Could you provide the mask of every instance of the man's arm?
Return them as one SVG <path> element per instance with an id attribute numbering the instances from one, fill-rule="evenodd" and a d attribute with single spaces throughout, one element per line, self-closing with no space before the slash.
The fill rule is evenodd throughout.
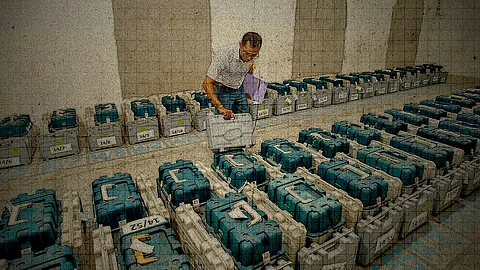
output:
<path id="1" fill-rule="evenodd" d="M 223 106 L 218 98 L 217 98 L 214 87 L 215 80 L 208 76 L 206 76 L 204 81 L 202 85 L 204 90 L 214 106 L 218 109 L 218 111 L 224 115 L 226 119 L 232 119 L 234 115 L 232 111 L 225 108 Z"/>

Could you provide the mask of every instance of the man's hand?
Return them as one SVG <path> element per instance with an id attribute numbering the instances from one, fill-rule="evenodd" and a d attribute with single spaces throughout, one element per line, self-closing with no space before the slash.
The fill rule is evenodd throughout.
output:
<path id="1" fill-rule="evenodd" d="M 252 98 L 250 94 L 249 93 L 245 93 L 246 98 L 251 100 Z"/>
<path id="2" fill-rule="evenodd" d="M 234 114 L 232 110 L 229 110 L 225 108 L 222 105 L 222 107 L 218 109 L 220 113 L 224 115 L 224 118 L 228 120 L 233 118 L 234 116 Z"/>

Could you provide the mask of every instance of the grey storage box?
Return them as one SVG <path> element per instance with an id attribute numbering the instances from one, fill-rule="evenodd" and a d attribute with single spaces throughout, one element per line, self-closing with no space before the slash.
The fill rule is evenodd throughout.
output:
<path id="1" fill-rule="evenodd" d="M 248 113 L 240 113 L 235 115 L 234 119 L 226 120 L 224 119 L 223 115 L 207 115 L 207 129 L 208 147 L 214 152 L 222 152 L 229 150 L 248 148 L 255 144 L 255 138 L 253 134 L 253 125 L 252 116 Z"/>
<path id="2" fill-rule="evenodd" d="M 391 247 L 397 242 L 403 220 L 403 210 L 400 205 L 395 204 L 390 207 L 382 207 L 381 212 L 374 216 L 368 216 L 357 223 L 356 232 L 360 239 L 357 258 L 357 263 L 363 266 L 366 266 L 372 263 L 374 259 Z"/>
<path id="3" fill-rule="evenodd" d="M 253 119 L 254 120 L 262 119 L 271 117 L 273 112 L 273 100 L 269 98 L 265 98 L 262 103 L 252 100 L 248 99 L 249 112 Z"/>
<path id="4" fill-rule="evenodd" d="M 433 210 L 433 214 L 437 214 L 439 213 L 454 203 L 460 196 L 462 185 L 463 179 L 465 175 L 460 168 L 455 168 L 457 169 L 452 170 L 447 174 L 442 176 L 440 175 L 435 176 L 429 183 L 436 189 L 436 196 L 434 202 Z"/>
<path id="5" fill-rule="evenodd" d="M 295 96 L 291 95 L 279 95 L 277 91 L 268 88 L 267 91 L 269 98 L 272 98 L 273 102 L 273 114 L 276 115 L 280 115 L 294 112 L 295 110 Z"/>
<path id="6" fill-rule="evenodd" d="M 150 115 L 147 113 L 142 117 L 135 116 L 132 109 L 131 104 L 132 100 L 126 100 L 123 106 L 124 110 L 125 122 L 126 133 L 128 140 L 130 144 L 134 144 L 152 140 L 157 140 L 159 137 L 159 121 L 157 117 L 158 113 L 155 109 L 156 115 Z"/>
<path id="7" fill-rule="evenodd" d="M 405 238 L 409 234 L 427 222 L 428 222 L 433 210 L 434 201 L 436 197 L 436 190 L 430 185 L 423 185 L 418 188 L 417 191 L 410 195 L 402 194 L 395 202 L 396 204 L 401 205 L 404 213 L 403 220 L 401 228 L 399 238 Z"/>
<path id="8" fill-rule="evenodd" d="M 72 155 L 79 154 L 79 142 L 78 138 L 79 134 L 79 128 L 77 127 L 65 129 L 56 130 L 52 132 L 45 131 L 47 132 L 40 135 L 39 142 L 39 146 L 40 154 L 43 159 L 50 159 Z"/>
<path id="9" fill-rule="evenodd" d="M 161 115 L 161 129 L 163 136 L 168 137 L 183 134 L 189 133 L 191 130 L 191 117 L 188 112 L 184 111 L 185 112 L 179 112 L 173 113 L 166 115 Z"/>
<path id="10" fill-rule="evenodd" d="M 87 106 L 85 116 L 86 114 L 86 123 L 88 136 L 87 140 L 90 150 L 92 151 L 114 147 L 117 147 L 123 145 L 122 130 L 121 132 L 122 127 L 121 124 L 120 119 L 115 122 L 110 122 L 110 118 L 108 116 L 105 123 L 98 123 L 95 121 L 93 108 Z"/>
<path id="11" fill-rule="evenodd" d="M 152 100 L 159 113 L 160 125 L 161 134 L 165 137 L 170 137 L 178 135 L 185 134 L 191 132 L 192 122 L 192 118 L 191 114 L 188 110 L 188 99 L 184 97 L 184 93 L 178 93 L 178 94 L 155 96 L 148 97 Z M 167 110 L 161 101 L 164 96 L 170 96 L 174 97 L 178 96 L 184 99 L 187 110 L 183 111 L 178 110 L 178 108 L 176 112 L 167 112 Z"/>
<path id="12" fill-rule="evenodd" d="M 26 135 L 19 137 L 11 137 L 3 139 L 0 139 L 0 169 L 10 167 L 27 164 L 31 162 L 34 151 L 33 144 L 33 129 L 30 129 Z"/>
<path id="13" fill-rule="evenodd" d="M 318 269 L 340 269 L 351 270 L 354 268 L 356 259 L 359 240 L 359 238 L 352 230 L 345 227 L 342 227 L 338 232 L 334 232 L 332 238 L 322 244 L 314 243 L 308 248 L 304 247 L 299 251 L 298 256 L 297 269 L 301 270 Z"/>
<path id="14" fill-rule="evenodd" d="M 117 147 L 123 145 L 122 135 L 120 122 L 112 122 L 110 123 L 100 124 L 96 126 L 89 126 L 87 130 L 88 130 L 88 141 L 89 149 L 93 151 L 101 149 L 104 149 L 113 147 Z"/>

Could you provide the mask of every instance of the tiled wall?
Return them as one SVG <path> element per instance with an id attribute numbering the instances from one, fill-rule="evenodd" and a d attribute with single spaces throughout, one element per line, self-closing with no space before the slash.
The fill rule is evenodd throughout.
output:
<path id="1" fill-rule="evenodd" d="M 414 65 L 416 61 L 417 49 L 419 41 L 420 33 L 422 26 L 424 7 L 424 0 L 397 0 L 393 10 L 390 34 L 388 42 L 386 67 L 397 67 L 401 66 Z"/>
<path id="2" fill-rule="evenodd" d="M 113 0 L 115 33 L 118 51 L 119 74 L 124 98 L 141 97 L 161 93 L 168 93 L 193 89 L 200 89 L 211 58 L 210 7 L 208 0 L 171 0 L 167 1 L 151 0 Z"/>
<path id="3" fill-rule="evenodd" d="M 345 32 L 347 16 L 345 0 L 327 0 L 323 1 L 307 0 L 297 0 L 295 18 L 296 16 L 293 49 L 293 58 L 292 77 L 296 78 L 321 74 L 339 73 L 342 68 L 342 63 L 344 56 L 344 50 Z"/>

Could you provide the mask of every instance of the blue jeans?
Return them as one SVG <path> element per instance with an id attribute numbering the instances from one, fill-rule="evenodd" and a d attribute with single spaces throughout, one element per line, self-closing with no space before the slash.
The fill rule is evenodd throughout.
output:
<path id="1" fill-rule="evenodd" d="M 240 88 L 236 89 L 214 85 L 215 92 L 217 97 L 223 106 L 225 108 L 233 111 L 233 113 L 248 113 L 248 104 L 243 85 Z M 219 114 L 218 110 L 215 111 Z"/>

